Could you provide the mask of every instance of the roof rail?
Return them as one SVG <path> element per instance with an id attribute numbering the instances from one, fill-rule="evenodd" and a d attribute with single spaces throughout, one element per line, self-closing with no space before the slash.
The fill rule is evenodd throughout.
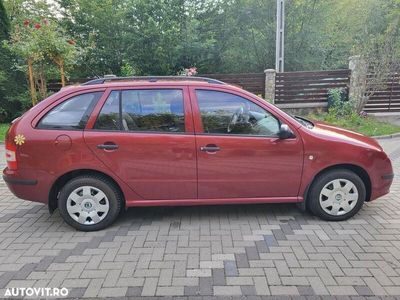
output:
<path id="1" fill-rule="evenodd" d="M 102 84 L 106 82 L 117 81 L 143 81 L 156 82 L 160 80 L 185 81 L 198 81 L 211 83 L 216 84 L 225 84 L 224 82 L 214 79 L 205 77 L 185 76 L 142 76 L 122 77 L 118 77 L 114 75 L 107 75 L 102 78 L 94 79 L 86 82 L 81 85 L 89 85 Z"/>

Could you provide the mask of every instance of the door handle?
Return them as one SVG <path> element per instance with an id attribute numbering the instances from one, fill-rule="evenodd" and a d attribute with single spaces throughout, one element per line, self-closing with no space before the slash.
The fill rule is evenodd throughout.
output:
<path id="1" fill-rule="evenodd" d="M 221 150 L 222 149 L 218 146 L 214 144 L 209 144 L 205 146 L 201 146 L 200 149 L 200 151 L 207 152 L 216 152 Z"/>
<path id="2" fill-rule="evenodd" d="M 105 144 L 101 144 L 97 145 L 98 150 L 99 149 L 106 150 L 115 150 L 119 148 L 119 146 L 117 144 L 113 143 L 103 143 Z"/>

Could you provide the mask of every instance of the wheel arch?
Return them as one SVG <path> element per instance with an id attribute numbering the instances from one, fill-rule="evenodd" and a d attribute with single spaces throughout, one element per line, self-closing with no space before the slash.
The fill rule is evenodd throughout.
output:
<path id="1" fill-rule="evenodd" d="M 325 168 L 318 172 L 312 179 L 310 183 L 307 187 L 304 193 L 304 202 L 306 206 L 308 204 L 307 203 L 309 191 L 311 187 L 315 181 L 316 178 L 322 174 L 333 170 L 342 169 L 348 170 L 353 172 L 359 176 L 363 182 L 366 188 L 366 202 L 370 201 L 371 195 L 371 191 L 372 187 L 371 180 L 369 175 L 365 169 L 357 165 L 351 164 L 336 164 L 338 165 L 333 165 Z"/>
<path id="2" fill-rule="evenodd" d="M 116 180 L 109 175 L 103 172 L 97 170 L 91 169 L 80 169 L 76 170 L 72 170 L 58 177 L 56 181 L 53 184 L 49 192 L 48 207 L 51 214 L 57 207 L 57 203 L 58 195 L 62 187 L 70 180 L 78 176 L 85 175 L 99 175 L 105 177 L 112 182 L 113 182 L 119 191 L 123 200 L 123 207 L 125 207 L 125 197 L 123 192 L 120 186 Z"/>

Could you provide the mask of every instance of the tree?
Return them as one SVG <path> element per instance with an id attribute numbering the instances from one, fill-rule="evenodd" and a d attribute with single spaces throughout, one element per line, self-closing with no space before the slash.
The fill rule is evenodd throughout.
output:
<path id="1" fill-rule="evenodd" d="M 25 83 L 25 79 L 22 73 L 12 67 L 15 59 L 15 58 L 10 51 L 2 46 L 5 40 L 9 39 L 10 31 L 10 21 L 2 0 L 0 0 L 0 54 L 0 123 L 6 122 L 11 120 L 25 110 L 24 93 L 26 84 Z"/>
<path id="2" fill-rule="evenodd" d="M 64 32 L 57 24 L 55 18 L 52 18 L 48 8 L 41 2 L 29 2 L 31 5 L 24 15 L 20 11 L 27 7 L 21 1 L 18 13 L 14 20 L 10 40 L 5 43 L 6 47 L 20 59 L 18 68 L 26 70 L 28 79 L 32 105 L 36 104 L 38 100 L 37 91 L 39 91 L 41 100 L 47 96 L 46 81 L 47 74 L 51 68 L 51 63 L 55 63 L 59 68 L 62 85 L 65 86 L 65 65 L 73 60 L 76 53 L 75 42 L 67 37 Z M 23 22 L 21 16 L 24 16 Z"/>
<path id="3" fill-rule="evenodd" d="M 90 77 L 108 74 L 166 75 L 175 74 L 180 69 L 194 66 L 198 67 L 199 73 L 260 72 L 267 68 L 273 68 L 275 59 L 275 0 L 106 0 L 102 1 L 84 0 L 56 0 L 61 7 L 62 17 L 58 17 L 57 22 L 81 47 L 80 55 L 74 63 L 73 77 Z M 399 27 L 395 25 L 395 12 L 399 0 L 286 0 L 285 71 L 347 68 L 349 56 L 365 52 L 367 48 L 376 50 L 390 31 L 394 47 L 386 47 L 393 56 L 400 47 L 394 35 Z M 28 10 L 31 15 L 44 17 L 48 13 L 43 2 L 30 0 L 9 1 L 9 12 L 13 19 L 23 22 L 25 17 L 21 10 Z M 382 51 L 378 54 L 370 57 L 380 57 L 384 55 Z"/>
<path id="4" fill-rule="evenodd" d="M 1 43 L 8 38 L 9 34 L 10 26 L 8 17 L 2 0 L 0 0 L 0 43 Z M 5 91 L 3 87 L 4 82 L 8 79 L 7 78 L 6 70 L 3 69 L 4 65 L 2 64 L 0 71 L 0 99 L 2 104 L 0 107 L 0 115 L 2 115 L 6 114 L 5 105 Z M 0 48 L 0 61 L 5 62 L 7 61 L 8 55 L 7 51 L 4 49 Z"/>
<path id="5" fill-rule="evenodd" d="M 365 62 L 366 73 L 368 73 L 369 78 L 364 88 L 366 92 L 365 97 L 362 98 L 357 108 L 359 112 L 363 109 L 369 97 L 379 90 L 386 88 L 386 84 L 394 71 L 398 71 L 400 66 L 400 43 L 399 39 L 400 33 L 400 0 L 386 1 L 381 7 L 382 12 L 375 27 L 369 26 L 366 32 L 368 38 L 365 43 L 361 43 L 357 45 L 357 52 L 361 55 L 361 59 Z M 376 11 L 371 11 L 371 17 L 377 18 Z"/>
<path id="6" fill-rule="evenodd" d="M 9 37 L 10 25 L 9 19 L 5 9 L 3 1 L 1 0 L 0 3 L 0 39 L 3 40 L 7 39 Z"/>
<path id="7" fill-rule="evenodd" d="M 105 74 L 114 74 L 119 75 L 123 64 L 126 68 L 126 58 L 132 54 L 127 52 L 127 44 L 135 42 L 126 37 L 126 32 L 132 30 L 126 23 L 126 12 L 132 1 L 116 0 L 93 1 L 89 0 L 59 0 L 58 3 L 64 9 L 61 11 L 63 14 L 62 24 L 67 31 L 77 42 L 84 50 L 76 62 L 75 77 L 88 77 L 101 76 Z"/>

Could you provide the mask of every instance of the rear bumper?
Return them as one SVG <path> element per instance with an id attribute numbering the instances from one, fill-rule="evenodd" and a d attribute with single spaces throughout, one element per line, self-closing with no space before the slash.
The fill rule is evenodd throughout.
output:
<path id="1" fill-rule="evenodd" d="M 12 193 L 17 197 L 26 200 L 48 204 L 49 191 L 53 181 L 53 177 L 47 173 L 39 171 L 24 169 L 16 171 L 5 168 L 3 171 L 3 179 Z"/>
<path id="2" fill-rule="evenodd" d="M 37 185 L 37 180 L 35 179 L 26 179 L 14 178 L 10 176 L 6 175 L 3 175 L 3 179 L 7 184 L 8 185 Z"/>

